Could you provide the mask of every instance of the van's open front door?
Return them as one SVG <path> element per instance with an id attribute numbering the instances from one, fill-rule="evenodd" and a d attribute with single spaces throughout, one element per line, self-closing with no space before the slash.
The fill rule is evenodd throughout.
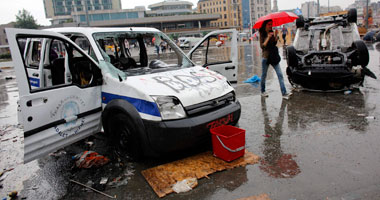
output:
<path id="1" fill-rule="evenodd" d="M 213 31 L 205 36 L 194 48 L 190 50 L 188 54 L 189 58 L 197 64 L 201 65 L 219 73 L 223 75 L 231 82 L 237 82 L 238 64 L 237 38 L 237 31 L 234 29 L 229 29 L 227 30 Z"/>
<path id="2" fill-rule="evenodd" d="M 74 43 L 64 36 L 60 34 L 47 31 L 16 29 L 6 29 L 8 39 L 16 74 L 19 91 L 19 123 L 23 125 L 24 129 L 24 162 L 28 162 L 42 156 L 82 139 L 92 134 L 100 131 L 101 101 L 101 95 L 102 75 L 95 61 L 86 54 Z M 38 72 L 38 79 L 40 79 L 38 87 L 30 80 L 37 78 L 32 75 Z"/>

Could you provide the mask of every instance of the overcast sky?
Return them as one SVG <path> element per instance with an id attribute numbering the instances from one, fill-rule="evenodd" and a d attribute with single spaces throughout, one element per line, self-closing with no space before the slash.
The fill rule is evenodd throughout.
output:
<path id="1" fill-rule="evenodd" d="M 3 3 L 0 7 L 0 24 L 5 24 L 15 20 L 17 14 L 19 10 L 25 9 L 31 13 L 36 20 L 37 18 L 37 23 L 43 25 L 50 25 L 50 21 L 45 18 L 44 6 L 43 5 L 43 0 L 0 0 Z M 122 4 L 123 8 L 133 8 L 136 6 L 144 5 L 147 8 L 148 5 L 164 1 L 162 0 L 122 0 Z M 309 0 L 277 0 L 279 9 L 291 9 L 295 8 L 300 7 L 302 3 Z M 344 9 L 350 4 L 354 3 L 354 0 L 324 0 L 320 0 L 320 6 L 327 6 L 329 1 L 330 1 L 330 6 L 334 6 L 337 5 Z M 187 0 L 194 4 L 194 8 L 199 0 Z"/>

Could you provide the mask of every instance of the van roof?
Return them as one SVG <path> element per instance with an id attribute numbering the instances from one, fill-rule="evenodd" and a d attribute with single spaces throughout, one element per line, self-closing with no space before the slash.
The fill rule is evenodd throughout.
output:
<path id="1" fill-rule="evenodd" d="M 45 29 L 43 30 L 57 32 L 61 33 L 65 32 L 66 33 L 77 33 L 90 34 L 101 32 L 130 32 L 134 31 L 143 32 L 160 32 L 158 29 L 145 27 L 126 27 L 108 28 L 88 27 L 65 27 L 61 28 L 53 28 Z"/>

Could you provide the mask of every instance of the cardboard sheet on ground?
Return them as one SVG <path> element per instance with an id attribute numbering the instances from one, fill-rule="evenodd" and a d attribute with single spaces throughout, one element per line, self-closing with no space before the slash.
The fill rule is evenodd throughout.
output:
<path id="1" fill-rule="evenodd" d="M 173 192 L 172 185 L 179 181 L 189 178 L 195 178 L 199 179 L 205 177 L 210 174 L 220 171 L 250 164 L 256 164 L 259 160 L 259 156 L 256 155 L 250 152 L 246 151 L 244 156 L 238 159 L 231 162 L 226 162 L 220 159 L 213 156 L 211 152 L 206 152 L 193 156 L 180 160 L 158 166 L 142 171 L 142 174 L 155 192 L 159 197 L 163 197 L 168 194 Z"/>
<path id="2" fill-rule="evenodd" d="M 271 200 L 267 194 L 263 194 L 256 196 L 252 196 L 243 198 L 235 199 L 238 200 Z"/>

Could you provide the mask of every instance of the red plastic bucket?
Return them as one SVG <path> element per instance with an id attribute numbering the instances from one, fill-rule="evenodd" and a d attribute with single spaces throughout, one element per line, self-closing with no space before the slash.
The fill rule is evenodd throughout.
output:
<path id="1" fill-rule="evenodd" d="M 243 156 L 245 151 L 245 130 L 233 126 L 227 125 L 223 125 L 218 127 L 210 129 L 212 137 L 213 153 L 216 157 L 223 159 L 225 161 L 229 162 Z"/>

